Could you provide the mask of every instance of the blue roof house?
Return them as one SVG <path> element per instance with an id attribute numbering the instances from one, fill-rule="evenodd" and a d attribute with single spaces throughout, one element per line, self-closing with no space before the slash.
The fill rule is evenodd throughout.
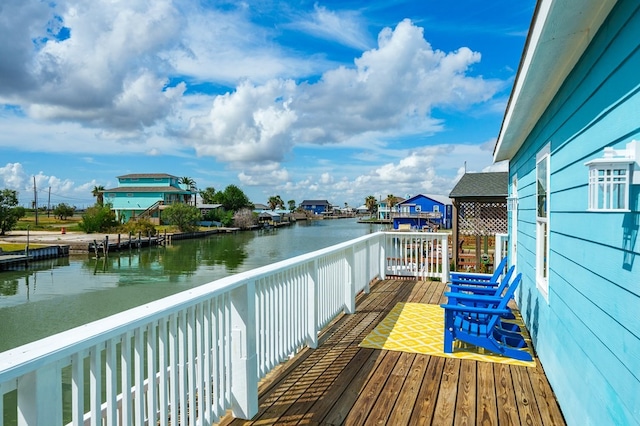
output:
<path id="1" fill-rule="evenodd" d="M 170 174 L 159 173 L 157 174 L 130 174 L 118 176 L 118 187 L 104 190 L 104 202 L 111 205 L 119 221 L 126 222 L 133 218 L 146 217 L 156 224 L 160 224 L 160 212 L 163 207 L 178 202 L 187 202 L 193 193 L 179 184 L 179 178 Z"/>
<path id="2" fill-rule="evenodd" d="M 509 259 L 523 275 L 516 299 L 541 362 L 569 425 L 640 425 L 640 267 L 638 235 L 640 224 L 640 19 L 640 3 L 636 0 L 540 0 L 537 7 L 494 152 L 494 161 L 509 160 Z"/>
<path id="3" fill-rule="evenodd" d="M 400 229 L 404 228 L 417 229 L 432 228 L 436 226 L 445 229 L 450 229 L 452 222 L 452 200 L 445 196 L 418 194 L 399 203 L 396 207 L 396 211 L 391 214 L 394 229 Z"/>
<path id="4" fill-rule="evenodd" d="M 331 211 L 331 204 L 326 200 L 304 200 L 300 205 L 301 208 L 313 214 L 320 214 L 325 213 Z"/>

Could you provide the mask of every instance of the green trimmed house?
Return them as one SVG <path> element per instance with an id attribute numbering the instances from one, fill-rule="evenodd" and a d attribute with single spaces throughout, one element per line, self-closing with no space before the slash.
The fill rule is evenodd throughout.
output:
<path id="1" fill-rule="evenodd" d="M 160 213 L 163 207 L 176 203 L 189 203 L 193 195 L 192 191 L 179 183 L 179 177 L 162 173 L 150 173 L 148 174 L 130 174 L 118 176 L 118 187 L 104 190 L 104 202 L 111 205 L 116 214 L 117 219 L 123 223 L 135 218 L 146 217 L 156 224 L 160 224 Z"/>

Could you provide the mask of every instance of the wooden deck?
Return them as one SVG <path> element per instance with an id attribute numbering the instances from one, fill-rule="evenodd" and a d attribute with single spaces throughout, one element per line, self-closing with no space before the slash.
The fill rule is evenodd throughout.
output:
<path id="1" fill-rule="evenodd" d="M 539 363 L 536 368 L 513 366 L 390 351 L 359 348 L 358 344 L 386 315 L 397 302 L 441 303 L 447 301 L 443 294 L 445 286 L 438 282 L 407 280 L 385 280 L 372 286 L 371 293 L 359 297 L 356 314 L 339 316 L 322 335 L 318 349 L 305 349 L 294 358 L 277 369 L 262 383 L 259 394 L 259 412 L 251 422 L 225 417 L 221 423 L 225 425 L 248 424 L 264 425 L 277 424 L 355 425 L 360 424 L 411 425 L 423 424 L 442 425 L 565 425 L 564 420 L 554 395 Z"/>

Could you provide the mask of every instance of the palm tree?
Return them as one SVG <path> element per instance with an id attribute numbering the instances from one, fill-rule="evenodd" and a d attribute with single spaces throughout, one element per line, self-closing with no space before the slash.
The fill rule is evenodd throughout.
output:
<path id="1" fill-rule="evenodd" d="M 388 194 L 386 200 L 389 208 L 393 207 L 395 204 L 395 196 L 392 194 Z"/>
<path id="2" fill-rule="evenodd" d="M 275 210 L 278 207 L 284 208 L 284 203 L 280 196 L 276 195 L 277 196 L 270 196 L 268 200 L 268 204 L 271 210 Z"/>
<path id="3" fill-rule="evenodd" d="M 96 204 L 100 206 L 103 206 L 104 198 L 104 190 L 105 190 L 104 186 L 100 185 L 94 187 L 92 191 L 92 195 L 97 198 Z"/>
<path id="4" fill-rule="evenodd" d="M 373 214 L 376 209 L 377 205 L 377 201 L 375 197 L 371 195 L 365 198 L 365 205 L 371 216 L 373 216 Z"/>
<path id="5" fill-rule="evenodd" d="M 196 193 L 197 189 L 196 187 L 196 183 L 192 178 L 185 176 L 179 179 L 178 183 L 186 186 L 185 190 L 186 189 L 191 192 L 190 193 L 185 195 L 185 203 L 190 204 L 192 196 L 192 194 L 191 193 Z"/>

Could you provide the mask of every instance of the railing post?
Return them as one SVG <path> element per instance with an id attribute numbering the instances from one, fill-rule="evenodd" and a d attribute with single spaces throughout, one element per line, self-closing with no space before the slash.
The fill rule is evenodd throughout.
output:
<path id="1" fill-rule="evenodd" d="M 232 339 L 231 368 L 233 375 L 231 385 L 231 396 L 232 412 L 234 417 L 249 420 L 258 413 L 258 376 L 256 346 L 255 281 L 250 281 L 245 284 L 231 291 L 230 295 L 231 307 L 231 321 Z"/>
<path id="2" fill-rule="evenodd" d="M 18 387 L 17 391 L 18 397 L 17 407 L 18 411 L 18 425 L 41 425 L 62 424 L 62 396 L 61 375 L 59 369 L 55 366 L 50 364 L 39 369 L 26 374 L 18 379 Z"/>
<path id="3" fill-rule="evenodd" d="M 441 236 L 442 267 L 442 276 L 441 278 L 442 282 L 449 282 L 449 267 L 448 244 L 448 239 L 447 235 Z"/>
<path id="4" fill-rule="evenodd" d="M 370 244 L 370 240 L 369 238 L 366 242 L 366 249 L 365 247 L 366 252 L 365 271 L 364 278 L 366 281 L 364 287 L 363 292 L 367 294 L 370 292 L 370 284 L 371 278 L 370 274 L 371 268 L 371 255 L 370 250 L 371 252 Z"/>
<path id="5" fill-rule="evenodd" d="M 317 348 L 318 342 L 317 317 L 317 309 L 318 305 L 317 294 L 317 284 L 318 264 L 316 259 L 307 264 L 307 292 L 308 298 L 307 321 L 307 332 L 306 330 L 307 338 L 307 346 L 311 348 Z"/>
<path id="6" fill-rule="evenodd" d="M 345 286 L 344 303 L 344 312 L 347 314 L 351 314 L 355 313 L 355 282 L 356 278 L 355 267 L 355 251 L 353 245 L 347 249 L 345 254 L 347 262 L 346 265 L 347 270 L 346 271 L 347 282 Z"/>
<path id="7" fill-rule="evenodd" d="M 386 280 L 386 249 L 387 235 L 384 233 L 380 233 L 380 240 L 381 240 L 379 245 L 380 249 L 379 257 L 380 269 L 380 276 L 381 280 Z"/>

